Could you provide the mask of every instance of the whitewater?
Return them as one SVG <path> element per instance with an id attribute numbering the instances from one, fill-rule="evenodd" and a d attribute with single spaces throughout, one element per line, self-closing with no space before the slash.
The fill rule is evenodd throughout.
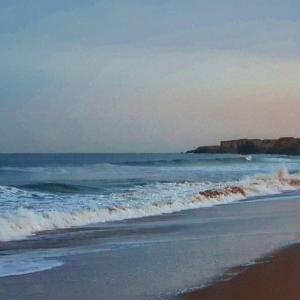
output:
<path id="1" fill-rule="evenodd" d="M 288 156 L 254 155 L 251 159 L 237 155 L 153 154 L 98 154 L 84 155 L 2 155 L 0 161 L 0 241 L 5 242 L 25 239 L 37 234 L 47 233 L 62 229 L 86 226 L 94 224 L 159 215 L 191 209 L 202 208 L 244 200 L 254 197 L 278 194 L 300 190 L 300 158 Z"/>

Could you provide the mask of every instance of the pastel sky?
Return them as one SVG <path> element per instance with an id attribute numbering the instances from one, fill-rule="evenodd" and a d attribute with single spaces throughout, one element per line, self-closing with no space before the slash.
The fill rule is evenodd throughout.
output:
<path id="1" fill-rule="evenodd" d="M 215 144 L 220 140 L 244 137 L 257 138 L 272 138 L 282 136 L 300 136 L 300 1 L 278 0 L 227 1 L 199 0 L 97 0 L 0 0 L 0 120 L 1 152 L 170 152 L 183 151 L 200 145 Z"/>

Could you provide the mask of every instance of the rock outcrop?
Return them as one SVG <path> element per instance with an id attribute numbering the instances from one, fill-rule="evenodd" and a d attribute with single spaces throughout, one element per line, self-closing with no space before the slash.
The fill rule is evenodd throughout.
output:
<path id="1" fill-rule="evenodd" d="M 277 154 L 296 155 L 300 155 L 300 138 L 286 137 L 276 139 L 242 139 L 227 141 L 222 141 L 219 146 L 208 146 L 198 147 L 197 149 L 186 152 L 188 153 L 222 153 L 245 154 Z"/>
<path id="2" fill-rule="evenodd" d="M 187 153 L 220 153 L 220 146 L 201 146 L 194 150 L 187 151 Z"/>

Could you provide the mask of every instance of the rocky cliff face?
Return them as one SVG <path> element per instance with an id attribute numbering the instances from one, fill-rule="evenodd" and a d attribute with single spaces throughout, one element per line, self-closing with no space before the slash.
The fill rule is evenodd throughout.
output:
<path id="1" fill-rule="evenodd" d="M 286 137 L 285 138 L 273 139 L 241 139 L 229 141 L 222 141 L 219 146 L 209 146 L 199 147 L 194 150 L 188 151 L 188 153 L 224 153 L 247 154 L 279 154 L 296 155 L 300 155 L 300 138 Z"/>
<path id="2" fill-rule="evenodd" d="M 220 146 L 204 146 L 200 147 L 196 148 L 198 149 L 187 151 L 187 153 L 220 153 Z"/>
<path id="3" fill-rule="evenodd" d="M 241 140 L 226 141 L 222 141 L 220 147 L 220 152 L 225 153 L 231 153 L 248 154 L 267 153 L 273 148 L 276 141 L 277 140 L 272 140 L 268 139 L 264 140 L 256 139 L 239 139 Z"/>
<path id="4" fill-rule="evenodd" d="M 276 140 L 273 146 L 268 153 L 273 154 L 281 154 L 296 155 L 300 155 L 300 138 L 281 138 L 277 140 Z"/>

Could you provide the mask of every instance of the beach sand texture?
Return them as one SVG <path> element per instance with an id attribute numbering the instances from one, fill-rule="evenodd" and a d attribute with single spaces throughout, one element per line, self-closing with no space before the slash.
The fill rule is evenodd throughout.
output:
<path id="1" fill-rule="evenodd" d="M 177 298 L 183 300 L 271 300 L 296 300 L 300 299 L 300 245 L 296 244 L 283 249 L 261 259 L 255 264 L 247 267 L 243 267 L 232 269 L 228 274 L 224 276 L 222 280 L 208 287 L 189 293 Z M 238 272 L 238 275 L 229 277 L 231 272 Z"/>

